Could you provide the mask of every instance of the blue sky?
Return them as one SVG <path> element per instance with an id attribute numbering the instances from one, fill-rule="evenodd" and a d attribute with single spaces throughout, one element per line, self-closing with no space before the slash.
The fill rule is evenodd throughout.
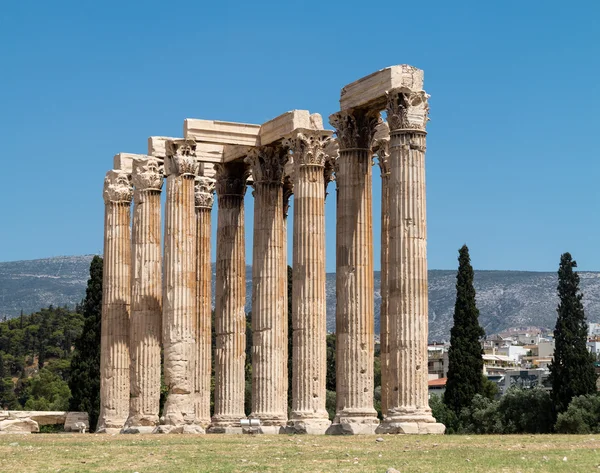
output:
<path id="1" fill-rule="evenodd" d="M 326 117 L 338 110 L 340 87 L 388 65 L 407 63 L 425 70 L 425 89 L 432 95 L 427 154 L 429 268 L 455 269 L 458 247 L 467 242 L 476 269 L 556 270 L 561 252 L 571 251 L 582 270 L 600 270 L 600 168 L 598 152 L 600 95 L 600 1 L 558 1 L 300 2 L 134 2 L 36 1 L 4 2 L 0 14 L 0 136 L 4 181 L 1 187 L 0 261 L 101 252 L 103 229 L 102 179 L 117 152 L 145 153 L 148 135 L 181 135 L 184 117 L 261 123 L 291 109 L 307 109 Z M 327 270 L 335 269 L 335 198 L 327 202 Z M 247 196 L 248 262 L 251 256 L 252 199 Z M 373 215 L 379 216 L 380 181 L 375 169 Z M 379 269 L 379 218 L 374 219 L 375 262 Z"/>

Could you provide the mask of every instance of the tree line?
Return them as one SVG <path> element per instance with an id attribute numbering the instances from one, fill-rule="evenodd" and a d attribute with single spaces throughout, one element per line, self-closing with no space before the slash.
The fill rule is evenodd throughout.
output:
<path id="1" fill-rule="evenodd" d="M 468 249 L 466 245 L 459 250 L 459 266 L 456 285 L 457 292 L 449 353 L 449 369 L 446 389 L 443 399 L 433 395 L 430 404 L 435 418 L 446 425 L 448 433 L 495 433 L 600 432 L 600 398 L 596 392 L 596 377 L 593 357 L 586 349 L 587 327 L 575 263 L 568 252 L 562 255 L 559 270 L 558 292 L 560 301 L 555 332 L 555 354 L 550 369 L 551 393 L 539 388 L 525 390 L 513 389 L 497 400 L 498 388 L 484 376 L 481 341 L 485 333 L 479 324 L 472 268 Z M 8 409 L 85 411 L 89 413 L 91 427 L 96 425 L 99 412 L 100 342 L 103 259 L 97 256 L 91 261 L 85 299 L 72 312 L 65 307 L 52 307 L 0 323 L 0 408 Z M 335 334 L 328 334 L 327 339 L 327 392 L 326 405 L 331 419 L 335 416 L 336 363 Z M 247 345 L 246 368 L 246 414 L 250 414 L 252 365 L 251 360 L 252 333 L 249 312 L 246 325 Z M 379 353 L 375 352 L 374 372 L 374 405 L 381 419 L 381 366 Z M 291 405 L 291 338 L 291 268 L 288 267 L 289 380 L 288 397 Z M 213 349 L 216 343 L 213 324 Z M 214 391 L 214 366 L 212 389 Z"/>
<path id="2" fill-rule="evenodd" d="M 485 334 L 479 323 L 475 289 L 473 283 L 474 272 L 471 265 L 468 247 L 464 245 L 459 251 L 454 320 L 450 341 L 448 378 L 443 399 L 435 397 L 430 401 L 434 416 L 447 426 L 447 433 L 548 433 L 552 432 L 575 433 L 600 432 L 600 398 L 597 393 L 595 359 L 587 349 L 588 326 L 582 302 L 583 295 L 579 288 L 579 275 L 573 270 L 578 266 L 569 253 L 561 255 L 558 273 L 558 295 L 557 320 L 554 332 L 555 348 L 553 361 L 549 365 L 551 392 L 539 387 L 532 389 L 512 388 L 498 400 L 485 387 L 481 341 Z"/>

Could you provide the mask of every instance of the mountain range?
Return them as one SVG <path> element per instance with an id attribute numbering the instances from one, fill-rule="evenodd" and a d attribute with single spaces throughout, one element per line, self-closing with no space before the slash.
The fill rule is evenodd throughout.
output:
<path id="1" fill-rule="evenodd" d="M 488 334 L 499 332 L 511 327 L 532 326 L 554 328 L 558 299 L 556 295 L 557 275 L 549 272 L 491 271 L 475 270 L 475 285 L 477 293 L 477 304 L 480 311 L 480 322 Z M 27 314 L 49 305 L 74 307 L 84 296 L 92 254 L 0 263 L 0 317 L 15 317 L 22 311 Z M 445 270 L 429 270 L 429 339 L 439 341 L 448 340 L 452 323 L 455 294 L 455 271 Z M 580 272 L 581 286 L 588 322 L 600 322 L 600 272 Z M 335 331 L 335 273 L 328 273 L 326 279 L 327 307 L 327 326 L 329 331 Z M 380 274 L 375 271 L 375 331 L 379 332 Z M 250 311 L 251 289 L 251 267 L 247 266 L 247 297 L 246 310 Z"/>

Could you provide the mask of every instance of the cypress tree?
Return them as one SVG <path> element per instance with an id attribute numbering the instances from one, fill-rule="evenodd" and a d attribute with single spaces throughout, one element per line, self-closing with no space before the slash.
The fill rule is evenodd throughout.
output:
<path id="1" fill-rule="evenodd" d="M 72 411 L 81 411 L 88 412 L 90 428 L 94 429 L 97 423 L 100 407 L 100 354 L 101 332 L 102 290 L 103 261 L 101 257 L 95 255 L 90 265 L 90 277 L 87 284 L 86 295 L 82 305 L 83 309 L 84 325 L 82 334 L 75 342 L 75 349 L 71 364 L 71 374 L 69 385 L 72 395 L 69 408 Z"/>
<path id="2" fill-rule="evenodd" d="M 574 396 L 596 393 L 596 377 L 593 357 L 586 347 L 588 327 L 582 303 L 583 294 L 579 290 L 579 275 L 572 270 L 578 266 L 569 253 L 564 253 L 561 257 L 558 273 L 558 286 L 559 304 L 557 309 L 558 315 L 554 332 L 555 344 L 554 358 L 550 366 L 550 380 L 552 387 L 552 396 L 557 412 L 564 412 Z"/>
<path id="3" fill-rule="evenodd" d="M 479 311 L 476 306 L 476 295 L 473 283 L 474 273 L 470 260 L 468 247 L 464 244 L 459 251 L 459 265 L 456 286 L 456 298 L 454 314 L 454 324 L 451 330 L 448 377 L 444 397 L 444 403 L 458 415 L 463 408 L 470 406 L 474 395 L 483 393 L 483 379 L 482 375 L 483 367 L 482 351 L 480 340 L 485 334 L 478 321 Z"/>

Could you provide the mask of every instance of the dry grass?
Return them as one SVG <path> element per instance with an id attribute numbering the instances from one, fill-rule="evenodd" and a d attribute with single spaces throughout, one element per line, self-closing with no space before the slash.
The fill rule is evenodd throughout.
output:
<path id="1" fill-rule="evenodd" d="M 600 436 L 454 436 L 383 436 L 384 441 L 376 442 L 376 436 L 359 437 L 303 436 L 231 436 L 217 435 L 195 436 L 171 435 L 118 436 L 59 434 L 39 434 L 26 436 L 0 435 L 0 472 L 137 472 L 142 473 L 161 472 L 252 472 L 256 471 L 353 472 L 372 471 L 385 472 L 389 466 L 403 472 L 552 472 L 600 471 Z"/>

